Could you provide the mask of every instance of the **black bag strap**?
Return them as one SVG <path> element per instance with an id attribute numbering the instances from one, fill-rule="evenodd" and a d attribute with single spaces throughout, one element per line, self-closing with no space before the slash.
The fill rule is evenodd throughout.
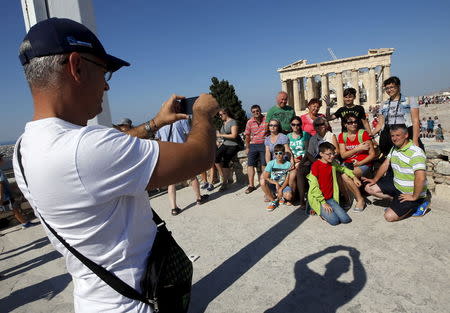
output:
<path id="1" fill-rule="evenodd" d="M 124 282 L 114 274 L 87 258 L 70 245 L 60 236 L 57 233 L 45 220 L 36 208 L 37 211 L 42 221 L 51 232 L 75 257 L 113 289 L 117 292 L 126 297 L 134 300 L 138 300 L 147 304 L 150 304 L 148 300 L 140 293 Z M 25 183 L 28 189 L 27 180 L 23 168 L 21 151 L 21 139 L 18 143 L 17 154 L 17 158 L 20 169 Z M 162 223 L 165 224 L 152 208 L 155 223 L 158 225 Z"/>

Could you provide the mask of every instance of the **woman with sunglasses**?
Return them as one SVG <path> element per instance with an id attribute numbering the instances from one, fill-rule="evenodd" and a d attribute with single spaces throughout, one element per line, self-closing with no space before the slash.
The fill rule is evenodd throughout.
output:
<path id="1" fill-rule="evenodd" d="M 265 147 L 265 151 L 266 164 L 274 158 L 274 149 L 275 145 L 280 144 L 284 145 L 286 151 L 290 151 L 288 137 L 282 133 L 281 122 L 276 119 L 271 119 L 268 124 L 268 130 L 266 134 L 265 143 L 264 141 Z"/>
<path id="2" fill-rule="evenodd" d="M 320 143 L 325 142 L 329 142 L 336 147 L 336 153 L 339 154 L 339 147 L 338 142 L 336 136 L 330 130 L 330 126 L 327 120 L 324 116 L 320 116 L 314 120 L 313 124 L 316 134 L 311 137 L 309 141 L 308 150 L 308 156 L 313 163 L 319 156 L 319 147 Z"/>
<path id="3" fill-rule="evenodd" d="M 301 116 L 302 126 L 303 124 L 303 130 L 307 132 L 312 136 L 314 136 L 315 135 L 317 131 L 314 127 L 313 122 L 316 118 L 320 117 L 324 117 L 326 115 L 319 113 L 322 104 L 320 99 L 316 98 L 312 98 L 308 103 L 308 113 L 305 114 Z"/>
<path id="4" fill-rule="evenodd" d="M 291 152 L 291 164 L 293 164 L 293 169 L 289 178 L 289 185 L 294 192 L 298 187 L 300 202 L 300 207 L 305 208 L 306 204 L 305 200 L 306 192 L 306 176 L 309 172 L 309 166 L 301 166 L 301 162 L 306 153 L 309 141 L 310 134 L 302 130 L 302 122 L 300 117 L 294 116 L 290 122 L 292 132 L 287 135 L 289 141 L 289 145 Z M 302 175 L 298 175 L 301 171 Z"/>
<path id="5" fill-rule="evenodd" d="M 340 149 L 340 155 L 343 160 L 343 165 L 350 169 L 356 177 L 360 178 L 367 175 L 372 166 L 371 162 L 376 156 L 375 150 L 370 136 L 366 130 L 358 129 L 359 121 L 355 113 L 349 113 L 344 117 L 345 125 L 347 132 L 339 133 L 338 140 Z M 365 202 L 359 189 L 354 185 L 348 185 L 347 188 L 355 195 L 357 202 L 353 210 L 355 212 L 360 212 L 364 210 Z"/>
<path id="6" fill-rule="evenodd" d="M 231 178 L 230 176 L 231 172 L 229 168 L 229 164 L 233 157 L 238 153 L 239 149 L 239 138 L 237 121 L 233 119 L 231 113 L 228 108 L 224 108 L 219 111 L 219 116 L 222 120 L 223 124 L 220 130 L 221 131 L 217 131 L 217 137 L 223 139 L 222 143 L 217 150 L 215 162 L 215 166 L 218 170 L 219 174 L 222 179 L 222 185 L 218 191 L 223 191 L 227 189 L 229 182 Z"/>

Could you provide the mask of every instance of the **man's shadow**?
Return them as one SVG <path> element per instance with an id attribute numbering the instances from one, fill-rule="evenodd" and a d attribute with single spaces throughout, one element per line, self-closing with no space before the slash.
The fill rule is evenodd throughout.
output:
<path id="1" fill-rule="evenodd" d="M 336 312 L 338 308 L 347 303 L 363 289 L 367 279 L 366 273 L 359 257 L 359 251 L 351 247 L 339 246 L 333 246 L 305 258 L 296 262 L 294 269 L 296 280 L 296 284 L 294 288 L 288 295 L 272 308 L 264 312 L 267 313 L 319 313 L 323 312 L 332 313 Z M 329 253 L 333 253 L 341 250 L 349 252 L 353 265 L 353 281 L 349 283 L 338 281 L 338 278 L 343 274 L 349 271 L 351 262 L 347 256 L 338 256 L 331 260 L 326 266 L 326 270 L 323 276 L 309 269 L 307 265 L 319 258 Z"/>
<path id="2" fill-rule="evenodd" d="M 0 306 L 2 312 L 10 312 L 22 306 L 41 299 L 45 299 L 50 300 L 63 291 L 69 284 L 71 280 L 71 276 L 66 273 L 45 280 L 33 285 L 25 287 L 21 289 L 13 291 L 12 293 L 7 296 L 0 299 Z"/>

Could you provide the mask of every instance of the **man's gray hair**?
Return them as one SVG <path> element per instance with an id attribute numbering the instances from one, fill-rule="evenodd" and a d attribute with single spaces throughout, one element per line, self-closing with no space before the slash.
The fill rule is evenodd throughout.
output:
<path id="1" fill-rule="evenodd" d="M 61 75 L 63 67 L 64 67 L 63 63 L 67 55 L 61 54 L 57 55 L 53 55 L 49 56 L 37 57 L 31 59 L 29 63 L 24 65 L 24 70 L 26 78 L 31 88 L 45 89 L 46 88 L 53 88 L 57 86 L 57 82 Z M 24 40 L 20 46 L 19 50 L 19 54 L 32 49 L 30 42 L 28 40 Z"/>

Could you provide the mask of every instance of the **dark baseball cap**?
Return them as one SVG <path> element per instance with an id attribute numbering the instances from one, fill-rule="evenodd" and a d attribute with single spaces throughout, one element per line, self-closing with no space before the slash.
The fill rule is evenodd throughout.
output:
<path id="1" fill-rule="evenodd" d="M 22 65 L 29 63 L 32 58 L 75 52 L 90 53 L 104 60 L 109 71 L 115 72 L 123 66 L 129 66 L 129 63 L 111 55 L 107 54 L 103 46 L 94 33 L 85 26 L 75 21 L 65 18 L 51 18 L 40 22 L 31 27 L 24 39 L 29 41 L 31 45 L 30 49 L 18 55 Z"/>

